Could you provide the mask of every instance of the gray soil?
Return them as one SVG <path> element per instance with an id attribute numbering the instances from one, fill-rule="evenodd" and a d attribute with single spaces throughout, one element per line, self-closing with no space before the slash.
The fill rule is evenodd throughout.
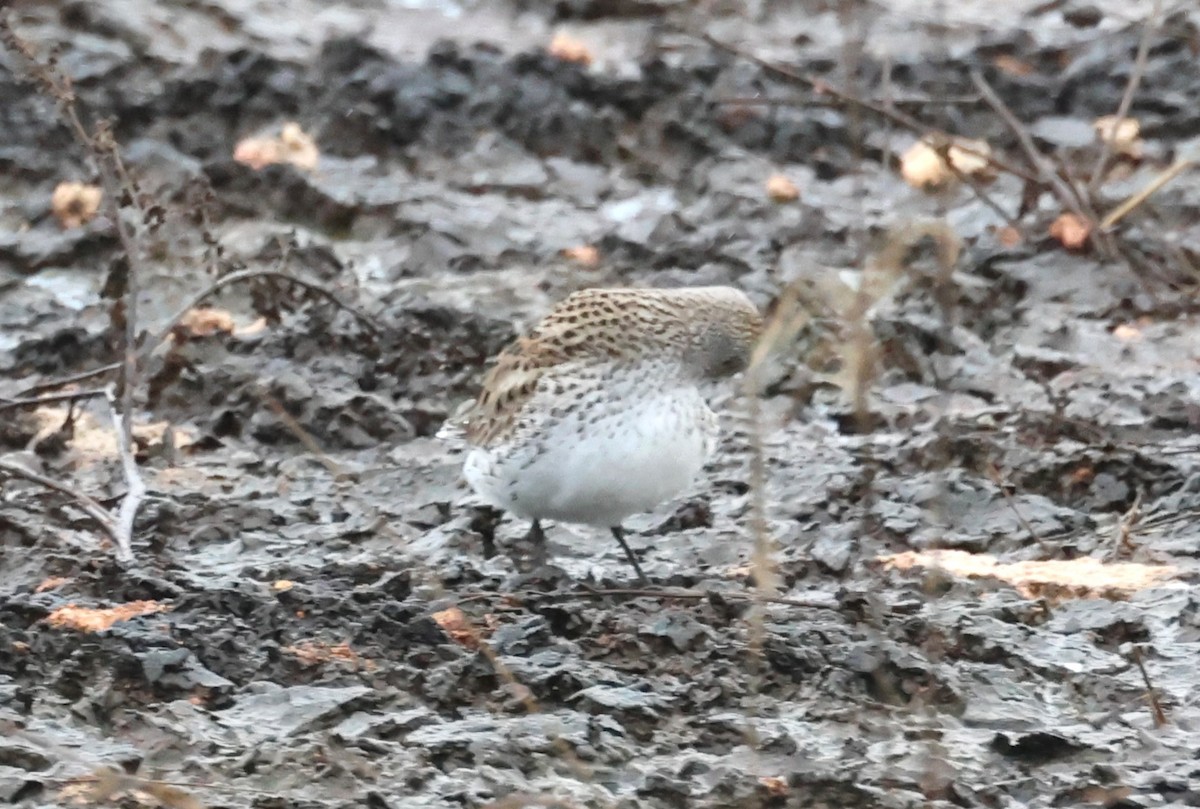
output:
<path id="1" fill-rule="evenodd" d="M 1009 127 L 978 97 L 969 71 L 979 69 L 1043 149 L 1085 181 L 1097 159 L 1090 122 L 1117 109 L 1133 66 L 1145 10 L 1123 2 L 527 2 L 472 4 L 113 0 L 22 5 L 13 26 L 72 75 L 84 119 L 108 118 L 152 216 L 140 229 L 139 328 L 151 335 L 221 271 L 274 268 L 326 286 L 346 307 L 276 280 L 232 285 L 208 300 L 239 327 L 234 334 L 181 332 L 146 363 L 136 392 L 138 459 L 149 493 L 136 522 L 133 565 L 121 565 L 95 523 L 66 497 L 0 472 L 0 798 L 30 807 L 106 799 L 73 780 L 112 766 L 135 777 L 109 799 L 130 807 L 154 803 L 232 807 L 824 807 L 1200 806 L 1200 597 L 1196 593 L 1200 504 L 1199 174 L 1184 173 L 1116 226 L 1117 253 L 1069 252 L 1045 234 L 1062 207 L 1054 196 L 1003 172 L 986 194 L 1021 223 L 1021 237 L 965 186 L 930 195 L 907 186 L 895 165 L 913 134 L 704 42 L 703 33 L 865 97 L 906 99 L 900 108 L 932 126 L 986 140 L 1012 165 L 1028 165 Z M 767 368 L 759 422 L 766 463 L 765 514 L 785 602 L 753 608 L 753 428 L 745 398 L 729 393 L 725 444 L 692 492 L 627 525 L 655 586 L 687 589 L 681 596 L 610 592 L 632 586 L 620 549 L 603 530 L 550 525 L 554 566 L 530 570 L 524 525 L 478 505 L 459 480 L 460 456 L 433 437 L 446 416 L 476 389 L 488 358 L 555 301 L 583 286 L 735 284 L 767 308 L 788 288 L 799 290 L 808 319 Z M 89 160 L 21 59 L 7 49 L 0 62 L 0 400 L 38 396 L 48 383 L 119 359 L 121 314 L 112 297 L 128 269 L 110 214 L 65 231 L 48 211 L 58 181 L 95 179 Z M 1146 152 L 1097 191 L 1101 215 L 1181 158 L 1200 158 L 1200 13 L 1193 3 L 1166 3 L 1130 113 L 1141 122 Z M 0 408 L 0 455 L 116 506 L 126 489 L 104 399 Z M 1107 599 L 882 564 L 881 555 L 938 547 L 991 554 L 1005 561 L 1094 559 L 1174 565 L 1175 578 Z M 238 140 L 297 120 L 322 149 L 315 173 L 277 164 L 257 171 L 231 159 Z M 105 609 L 141 599 L 166 608 L 89 634 L 50 621 L 64 605 Z M 840 368 L 862 326 L 879 360 L 862 413 Z M 942 220 L 963 247 L 950 273 L 937 267 L 938 239 L 914 239 L 898 263 L 878 258 L 927 221 Z M 590 68 L 558 61 L 541 49 L 561 27 L 593 48 Z M 864 318 L 844 319 L 849 286 L 889 281 Z M 797 184 L 799 200 L 773 203 L 764 182 L 778 172 Z M 562 252 L 585 244 L 600 251 L 591 268 Z M 434 617 L 457 606 L 466 631 Z"/>

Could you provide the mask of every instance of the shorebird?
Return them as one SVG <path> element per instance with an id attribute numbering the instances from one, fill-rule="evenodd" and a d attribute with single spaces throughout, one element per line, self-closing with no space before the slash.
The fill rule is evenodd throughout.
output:
<path id="1" fill-rule="evenodd" d="M 498 355 L 477 399 L 443 426 L 439 436 L 464 438 L 468 446 L 463 473 L 473 490 L 489 504 L 531 521 L 529 536 L 542 560 L 545 555 L 543 519 L 609 528 L 641 582 L 647 581 L 620 525 L 627 516 L 649 510 L 685 490 L 715 450 L 719 431 L 717 417 L 705 399 L 713 383 L 745 368 L 763 322 L 755 305 L 740 291 L 726 286 L 676 289 L 590 289 L 574 293 Z"/>

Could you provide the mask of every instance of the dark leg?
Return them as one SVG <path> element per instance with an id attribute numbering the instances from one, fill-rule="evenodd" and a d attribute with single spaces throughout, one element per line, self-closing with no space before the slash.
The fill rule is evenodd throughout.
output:
<path id="1" fill-rule="evenodd" d="M 546 537 L 539 520 L 534 519 L 525 540 L 533 543 L 534 557 L 536 564 L 541 565 L 545 563 L 547 559 L 547 552 Z"/>
<path id="2" fill-rule="evenodd" d="M 619 526 L 613 526 L 610 530 L 622 548 L 629 562 L 635 571 L 640 582 L 644 585 L 650 583 L 642 571 L 636 557 L 626 542 L 624 535 L 624 530 Z"/>

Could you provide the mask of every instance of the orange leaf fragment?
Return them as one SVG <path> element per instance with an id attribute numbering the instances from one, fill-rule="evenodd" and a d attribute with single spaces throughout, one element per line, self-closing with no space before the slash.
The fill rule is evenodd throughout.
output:
<path id="1" fill-rule="evenodd" d="M 62 182 L 56 186 L 51 199 L 51 210 L 63 228 L 72 228 L 79 227 L 93 219 L 98 211 L 102 196 L 102 190 L 97 186 L 71 182 Z"/>
<path id="2" fill-rule="evenodd" d="M 447 635 L 460 644 L 468 648 L 478 648 L 480 641 L 480 636 L 460 609 L 456 607 L 452 607 L 433 614 L 432 618 L 443 630 Z"/>
<path id="3" fill-rule="evenodd" d="M 596 247 L 589 245 L 583 245 L 564 249 L 560 253 L 563 257 L 569 259 L 586 267 L 590 268 L 598 266 L 601 258 L 600 251 Z"/>
<path id="4" fill-rule="evenodd" d="M 313 138 L 304 132 L 298 123 L 288 122 L 283 125 L 279 135 L 275 137 L 266 136 L 245 138 L 236 145 L 234 153 L 235 160 L 257 170 L 274 163 L 288 163 L 307 171 L 315 170 L 319 162 L 319 151 Z"/>
<path id="5" fill-rule="evenodd" d="M 789 787 L 786 780 L 777 776 L 765 776 L 759 778 L 759 783 L 763 785 L 772 797 L 786 797 L 789 793 Z"/>
<path id="6" fill-rule="evenodd" d="M 1022 240 L 1021 232 L 1016 228 L 1011 226 L 1004 226 L 998 230 L 998 240 L 1001 245 L 1005 247 L 1011 248 L 1020 244 Z"/>
<path id="7" fill-rule="evenodd" d="M 1050 235 L 1057 240 L 1067 249 L 1073 251 L 1082 250 L 1087 243 L 1091 230 L 1090 224 L 1076 214 L 1069 212 L 1064 212 L 1051 225 L 1049 231 Z"/>
<path id="8" fill-rule="evenodd" d="M 1028 63 L 1014 56 L 1007 54 L 1002 54 L 995 57 L 992 61 L 993 66 L 1000 71 L 1012 76 L 1021 77 L 1028 76 L 1035 72 L 1034 67 Z"/>
<path id="9" fill-rule="evenodd" d="M 66 577 L 49 577 L 40 583 L 35 589 L 35 593 L 40 593 L 55 589 L 72 580 Z"/>
<path id="10" fill-rule="evenodd" d="M 789 202 L 798 199 L 800 194 L 799 189 L 794 182 L 785 176 L 780 174 L 774 174 L 766 181 L 766 189 L 769 197 L 776 202 Z"/>
<path id="11" fill-rule="evenodd" d="M 956 179 L 958 174 L 985 179 L 991 179 L 990 157 L 992 148 L 985 141 L 964 139 L 957 139 L 942 150 L 926 140 L 916 141 L 900 158 L 901 175 L 911 186 L 921 189 L 934 189 L 942 187 Z"/>
<path id="12" fill-rule="evenodd" d="M 126 621 L 139 616 L 167 611 L 171 608 L 156 601 L 142 600 L 119 605 L 104 609 L 80 607 L 72 603 L 59 608 L 49 614 L 47 621 L 53 628 L 68 629 L 91 633 L 106 631 L 116 623 Z"/>
<path id="13" fill-rule="evenodd" d="M 293 645 L 282 647 L 283 651 L 296 657 L 304 666 L 314 666 L 329 662 L 339 662 L 346 663 L 356 668 L 375 669 L 375 663 L 362 657 L 350 647 L 348 641 L 333 645 L 315 641 L 306 641 Z"/>
<path id="14" fill-rule="evenodd" d="M 213 308 L 195 308 L 188 311 L 179 321 L 175 328 L 193 337 L 206 337 L 218 334 L 230 334 L 234 332 L 236 327 L 232 314 L 225 310 Z"/>
<path id="15" fill-rule="evenodd" d="M 592 64 L 593 56 L 589 48 L 581 41 L 563 32 L 557 32 L 546 50 L 550 55 L 562 61 L 574 63 L 586 66 Z"/>

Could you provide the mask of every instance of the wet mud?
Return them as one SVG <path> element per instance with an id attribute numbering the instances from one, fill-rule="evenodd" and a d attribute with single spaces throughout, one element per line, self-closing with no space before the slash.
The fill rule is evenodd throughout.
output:
<path id="1" fill-rule="evenodd" d="M 993 207 L 959 183 L 936 195 L 906 185 L 897 163 L 915 135 L 705 42 L 703 34 L 869 99 L 892 98 L 927 125 L 979 139 L 1018 165 L 1022 146 L 969 78 L 978 69 L 1046 154 L 1088 171 L 1098 157 L 1090 122 L 1119 108 L 1145 19 L 1120 3 L 958 4 L 939 15 L 922 4 L 583 2 L 471 6 L 217 3 L 47 3 L 17 10 L 14 29 L 73 75 L 81 116 L 109 118 L 132 176 L 158 213 L 140 229 L 139 327 L 151 336 L 219 273 L 273 269 L 318 283 L 337 299 L 263 276 L 208 298 L 220 328 L 182 327 L 143 363 L 133 427 L 148 495 L 135 522 L 134 565 L 121 564 L 96 522 L 67 497 L 0 471 L 0 799 L 31 807 L 96 802 L 243 807 L 903 807 L 1198 806 L 1200 599 L 1195 588 L 1200 542 L 1200 332 L 1192 269 L 1200 267 L 1200 174 L 1184 173 L 1117 226 L 1125 252 L 1069 251 L 1047 232 L 1060 210 L 1052 192 L 1030 195 L 1015 238 Z M 689 493 L 627 524 L 647 575 L 675 596 L 640 592 L 607 532 L 559 524 L 549 530 L 554 566 L 530 570 L 524 525 L 480 506 L 458 476 L 462 457 L 433 434 L 477 387 L 489 357 L 559 298 L 588 285 L 735 284 L 768 310 L 797 290 L 804 319 L 765 369 L 758 415 L 730 388 L 721 451 Z M 128 266 L 110 214 L 64 230 L 48 207 L 58 181 L 95 181 L 88 159 L 20 58 L 5 50 L 0 92 L 0 456 L 116 507 L 127 488 L 105 399 L 5 406 L 121 359 L 113 290 Z M 1144 154 L 1098 188 L 1105 213 L 1179 159 L 1200 159 L 1200 11 L 1167 2 L 1128 114 L 1140 120 Z M 1006 563 L 1096 561 L 1170 568 L 1163 577 L 1137 584 L 973 576 L 899 559 L 938 548 L 988 555 Z M 240 140 L 296 120 L 321 149 L 318 168 L 251 167 L 232 158 Z M 753 554 L 759 501 L 777 565 L 775 601 L 757 605 Z M 127 619 L 90 631 L 65 622 L 64 607 L 103 610 L 142 603 Z M 543 49 L 559 29 L 588 44 L 592 65 L 566 63 Z M 860 408 L 847 369 L 861 343 L 877 358 Z M 986 193 L 1016 215 L 1027 183 L 1002 172 Z M 845 303 L 880 277 L 887 287 L 856 320 Z M 779 173 L 796 185 L 798 199 L 774 200 L 764 184 Z M 755 445 L 761 444 L 767 486 L 753 488 Z M 112 371 L 77 383 L 83 390 L 117 380 Z M 938 263 L 949 242 L 961 248 L 949 268 Z"/>

